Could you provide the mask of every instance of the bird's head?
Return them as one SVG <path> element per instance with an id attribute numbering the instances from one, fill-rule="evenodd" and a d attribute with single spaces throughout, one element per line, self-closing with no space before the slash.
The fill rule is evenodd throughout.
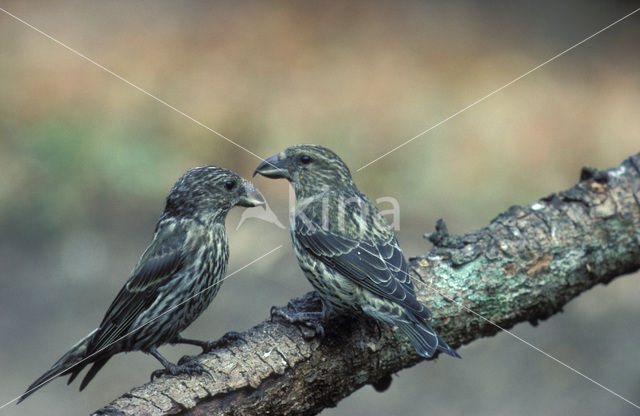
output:
<path id="1" fill-rule="evenodd" d="M 324 186 L 331 185 L 338 186 L 352 184 L 351 174 L 347 166 L 334 152 L 323 146 L 302 144 L 289 147 L 281 152 L 267 159 L 255 170 L 254 175 L 259 174 L 268 178 L 284 178 L 290 181 L 297 191 L 302 188 L 309 190 L 318 190 Z"/>
<path id="2" fill-rule="evenodd" d="M 174 185 L 167 198 L 165 213 L 173 216 L 190 217 L 205 220 L 224 221 L 228 212 L 235 206 L 253 207 L 258 206 L 265 206 L 265 201 L 262 195 L 256 188 L 233 171 L 213 166 L 200 166 L 188 170 Z"/>

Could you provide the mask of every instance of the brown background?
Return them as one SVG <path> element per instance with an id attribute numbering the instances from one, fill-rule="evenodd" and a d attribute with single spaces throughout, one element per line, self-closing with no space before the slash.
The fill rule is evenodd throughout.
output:
<path id="1" fill-rule="evenodd" d="M 632 2 L 364 2 L 337 3 L 323 2 L 99 2 L 58 1 L 54 2 L 2 2 L 3 7 L 263 157 L 304 141 L 327 145 L 339 153 L 350 166 L 361 189 L 371 197 L 392 196 L 401 204 L 400 240 L 408 257 L 422 253 L 430 247 L 422 237 L 443 216 L 452 232 L 461 233 L 481 226 L 512 204 L 523 204 L 576 183 L 582 165 L 609 168 L 640 149 L 639 13 L 359 173 L 354 170 L 626 14 L 637 6 Z M 15 398 L 79 338 L 94 328 L 149 241 L 168 189 L 188 167 L 203 164 L 219 164 L 248 177 L 260 161 L 0 12 L 0 370 L 1 402 Z M 633 414 L 634 408 L 505 334 L 461 348 L 462 360 L 445 358 L 401 372 L 383 395 L 367 386 L 323 415 L 501 414 Z M 571 303 L 564 312 L 537 326 L 518 325 L 515 333 L 633 401 L 640 401 L 638 276 L 632 276 L 590 291 Z M 251 218 L 236 231 L 241 209 L 229 216 L 231 272 L 281 243 L 285 247 L 228 280 L 210 309 L 184 333 L 190 337 L 217 338 L 230 329 L 243 330 L 265 318 L 269 307 L 310 290 L 291 252 L 288 232 Z M 9 405 L 0 414 L 85 414 L 146 380 L 159 363 L 139 352 L 113 358 L 82 394 L 58 379 L 19 406 Z M 287 187 L 285 183 L 256 178 L 255 183 L 267 197 L 280 221 L 287 223 Z M 173 360 L 196 349 L 167 346 L 161 351 Z"/>

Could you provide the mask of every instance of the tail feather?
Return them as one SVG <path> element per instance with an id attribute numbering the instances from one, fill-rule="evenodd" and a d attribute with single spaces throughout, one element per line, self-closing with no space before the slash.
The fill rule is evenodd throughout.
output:
<path id="1" fill-rule="evenodd" d="M 394 322 L 409 338 L 416 351 L 422 356 L 426 358 L 432 357 L 436 350 L 437 350 L 457 358 L 461 358 L 459 354 L 444 341 L 428 324 L 410 316 L 408 316 L 409 319 L 399 319 Z"/>
<path id="2" fill-rule="evenodd" d="M 16 403 L 20 403 L 36 391 L 54 379 L 60 376 L 71 374 L 70 383 L 77 375 L 90 361 L 82 361 L 87 355 L 87 350 L 90 339 L 96 330 L 94 331 L 78 342 L 46 372 L 30 385 Z"/>
<path id="3" fill-rule="evenodd" d="M 101 358 L 95 361 L 93 365 L 82 380 L 79 390 L 82 391 L 95 376 L 97 373 L 106 363 L 111 357 L 107 355 L 105 358 Z"/>
<path id="4" fill-rule="evenodd" d="M 70 371 L 70 376 L 68 380 L 67 381 L 67 385 L 71 384 L 81 371 L 84 367 L 85 366 L 79 365 L 75 367 L 74 368 L 74 369 Z"/>
<path id="5" fill-rule="evenodd" d="M 456 350 L 451 347 L 438 335 L 439 341 L 439 345 L 438 349 L 443 352 L 447 354 L 456 358 L 462 358 L 457 352 Z"/>

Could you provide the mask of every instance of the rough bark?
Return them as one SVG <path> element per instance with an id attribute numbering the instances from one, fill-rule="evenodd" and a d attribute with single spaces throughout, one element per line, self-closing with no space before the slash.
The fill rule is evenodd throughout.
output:
<path id="1" fill-rule="evenodd" d="M 507 329 L 524 320 L 535 323 L 561 310 L 568 301 L 597 284 L 640 269 L 640 154 L 636 154 L 614 169 L 606 171 L 583 168 L 579 183 L 568 190 L 550 195 L 528 206 L 513 206 L 496 218 L 486 227 L 462 236 L 448 235 L 444 222 L 439 222 L 434 233 L 424 235 L 435 244 L 430 253 L 410 260 L 418 297 L 434 311 L 433 325 L 452 346 L 457 347 L 501 330 L 490 322 Z M 158 415 L 179 414 L 194 415 L 217 414 L 223 415 L 314 414 L 336 403 L 359 388 L 370 383 L 383 389 L 391 373 L 423 361 L 414 352 L 407 339 L 386 325 L 378 326 L 369 320 L 334 318 L 324 339 L 305 340 L 297 327 L 277 322 L 265 321 L 245 332 L 244 339 L 197 358 L 210 370 L 213 377 L 165 377 L 132 390 L 93 414 L 100 415 Z M 312 295 L 308 294 L 291 302 L 299 309 L 317 309 Z"/>

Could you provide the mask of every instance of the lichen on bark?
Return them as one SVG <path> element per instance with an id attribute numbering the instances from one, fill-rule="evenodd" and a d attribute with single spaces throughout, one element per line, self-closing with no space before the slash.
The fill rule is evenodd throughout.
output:
<path id="1" fill-rule="evenodd" d="M 454 348 L 525 321 L 536 323 L 560 311 L 567 302 L 595 285 L 640 269 L 640 154 L 635 154 L 612 170 L 583 169 L 578 183 L 568 190 L 552 194 L 526 206 L 513 206 L 495 218 L 488 226 L 461 236 L 450 235 L 443 220 L 436 225 L 436 231 L 425 235 L 435 246 L 427 253 L 410 261 L 418 298 L 434 311 L 433 325 Z M 370 320 L 336 317 L 324 339 L 305 340 L 298 328 L 266 320 L 242 334 L 244 338 L 198 358 L 211 372 L 212 377 L 165 377 L 135 388 L 93 414 L 98 415 L 119 415 L 218 414 L 222 415 L 313 414 L 331 406 L 367 383 L 383 388 L 390 374 L 422 361 L 405 337 L 385 325 L 378 325 Z M 317 307 L 310 294 L 291 301 L 301 311 Z"/>

